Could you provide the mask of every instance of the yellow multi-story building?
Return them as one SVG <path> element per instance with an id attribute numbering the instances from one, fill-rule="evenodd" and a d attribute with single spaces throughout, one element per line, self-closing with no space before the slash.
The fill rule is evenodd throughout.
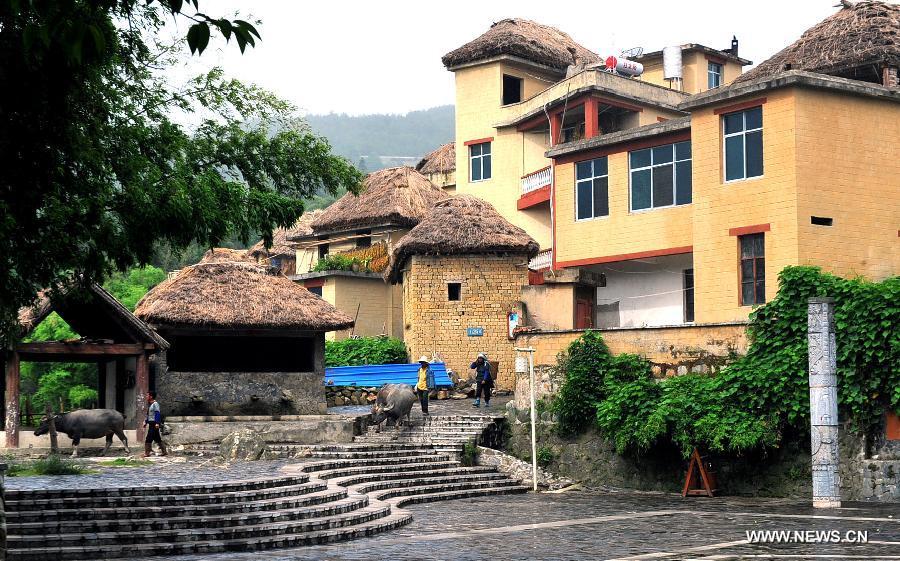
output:
<path id="1" fill-rule="evenodd" d="M 627 61 L 601 59 L 558 30 L 524 20 L 502 20 L 480 37 L 442 58 L 456 78 L 456 190 L 486 199 L 506 218 L 535 237 L 543 251 L 530 263 L 532 288 L 522 293 L 531 315 L 552 328 L 633 327 L 744 321 L 753 307 L 774 297 L 778 273 L 788 265 L 811 264 L 839 274 L 880 279 L 900 272 L 900 91 L 897 84 L 900 30 L 885 29 L 883 11 L 900 13 L 897 5 L 863 2 L 843 9 L 803 35 L 800 40 L 744 75 L 736 38 L 724 51 L 691 44 L 635 57 L 644 70 Z M 851 35 L 860 46 L 836 57 L 833 50 Z"/>

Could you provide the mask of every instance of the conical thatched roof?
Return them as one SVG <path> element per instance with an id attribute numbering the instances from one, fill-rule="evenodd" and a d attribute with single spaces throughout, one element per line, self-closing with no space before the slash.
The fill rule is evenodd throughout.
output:
<path id="1" fill-rule="evenodd" d="M 451 142 L 443 145 L 424 156 L 416 166 L 416 170 L 423 174 L 447 173 L 455 171 L 456 167 L 456 156 L 455 143 Z"/>
<path id="2" fill-rule="evenodd" d="M 261 267 L 248 263 L 200 263 L 186 268 L 149 291 L 138 304 L 135 313 L 137 317 L 153 325 L 231 329 L 289 329 L 309 331 L 329 331 L 349 328 L 354 323 L 352 318 L 285 277 L 266 274 Z"/>
<path id="3" fill-rule="evenodd" d="M 247 262 L 251 261 L 246 250 L 236 249 L 221 247 L 213 248 L 206 251 L 199 262 L 200 263 L 243 262 Z"/>
<path id="4" fill-rule="evenodd" d="M 592 63 L 600 61 L 600 57 L 573 40 L 570 36 L 555 28 L 524 19 L 512 18 L 494 23 L 489 30 L 477 38 L 445 55 L 442 59 L 443 64 L 449 68 L 468 63 L 501 55 L 511 55 L 564 72 L 568 66 L 578 62 Z"/>
<path id="5" fill-rule="evenodd" d="M 425 215 L 434 203 L 447 197 L 444 192 L 413 168 L 404 166 L 384 169 L 370 174 L 365 179 L 362 192 L 358 195 L 350 193 L 346 194 L 322 212 L 310 225 L 314 233 L 335 232 L 386 225 L 409 227 L 415 226 Z"/>
<path id="6" fill-rule="evenodd" d="M 871 65 L 900 65 L 900 5 L 891 3 L 865 0 L 844 8 L 808 30 L 795 42 L 735 80 L 736 83 L 767 77 L 788 70 L 800 70 L 849 77 L 855 77 L 848 71 Z M 879 68 L 869 70 L 877 73 Z"/>
<path id="7" fill-rule="evenodd" d="M 470 195 L 457 195 L 435 204 L 431 212 L 396 245 L 391 256 L 387 275 L 390 282 L 395 283 L 399 281 L 404 264 L 412 255 L 445 255 L 511 253 L 521 253 L 533 256 L 539 252 L 539 244 L 523 230 L 507 221 L 489 203 Z"/>
<path id="8" fill-rule="evenodd" d="M 295 255 L 295 247 L 288 242 L 296 237 L 309 236 L 312 232 L 311 225 L 314 219 L 324 211 L 320 210 L 314 210 L 303 214 L 291 228 L 286 229 L 280 228 L 273 231 L 273 242 L 271 247 L 267 251 L 263 240 L 259 241 L 247 250 L 247 254 L 254 258 L 284 255 L 291 256 Z"/>

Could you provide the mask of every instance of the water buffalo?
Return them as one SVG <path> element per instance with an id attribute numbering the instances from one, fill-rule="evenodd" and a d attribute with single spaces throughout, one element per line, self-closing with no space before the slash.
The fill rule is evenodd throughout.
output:
<path id="1" fill-rule="evenodd" d="M 380 432 L 382 422 L 390 418 L 399 429 L 402 417 L 406 417 L 406 424 L 410 423 L 410 412 L 417 399 L 412 387 L 407 384 L 385 384 L 379 390 L 375 403 L 372 408 L 372 420 Z"/>
<path id="2" fill-rule="evenodd" d="M 106 409 L 92 409 L 88 410 L 78 410 L 53 416 L 56 430 L 67 435 L 71 439 L 74 450 L 72 456 L 77 458 L 78 448 L 81 438 L 92 439 L 106 437 L 106 444 L 103 452 L 104 456 L 112 444 L 113 435 L 117 436 L 122 443 L 126 451 L 131 454 L 124 431 L 124 416 L 116 410 Z M 34 432 L 35 436 L 39 436 L 49 433 L 50 419 L 45 415 L 41 420 L 40 426 Z"/>

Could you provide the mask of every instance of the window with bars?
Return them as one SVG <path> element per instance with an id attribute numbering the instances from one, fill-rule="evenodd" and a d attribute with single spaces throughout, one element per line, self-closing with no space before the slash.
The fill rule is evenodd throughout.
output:
<path id="1" fill-rule="evenodd" d="M 708 62 L 708 89 L 713 89 L 721 86 L 722 82 L 723 65 L 715 62 Z"/>
<path id="2" fill-rule="evenodd" d="M 470 161 L 470 182 L 476 182 L 491 179 L 492 170 L 491 167 L 491 142 L 485 142 L 483 143 L 469 145 Z"/>
<path id="3" fill-rule="evenodd" d="M 762 106 L 723 115 L 722 119 L 724 136 L 725 181 L 740 180 L 763 175 Z"/>
<path id="4" fill-rule="evenodd" d="M 605 216 L 609 215 L 608 190 L 608 164 L 607 157 L 603 157 L 576 163 L 576 220 L 583 220 Z"/>
<path id="5" fill-rule="evenodd" d="M 765 258 L 764 233 L 739 236 L 740 258 L 740 271 L 741 305 L 747 306 L 765 303 Z"/>
<path id="6" fill-rule="evenodd" d="M 691 145 L 690 141 L 682 142 L 634 151 L 630 153 L 631 211 L 642 210 L 688 204 L 692 203 L 692 194 Z"/>

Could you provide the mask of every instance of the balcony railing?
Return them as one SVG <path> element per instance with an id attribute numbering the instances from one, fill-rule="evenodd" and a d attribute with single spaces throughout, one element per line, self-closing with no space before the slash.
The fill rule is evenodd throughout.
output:
<path id="1" fill-rule="evenodd" d="M 552 178 L 551 168 L 549 166 L 530 173 L 521 178 L 522 195 L 524 195 L 551 184 Z"/>
<path id="2" fill-rule="evenodd" d="M 550 268 L 552 261 L 552 250 L 544 250 L 531 259 L 528 264 L 528 269 L 536 271 Z"/>

